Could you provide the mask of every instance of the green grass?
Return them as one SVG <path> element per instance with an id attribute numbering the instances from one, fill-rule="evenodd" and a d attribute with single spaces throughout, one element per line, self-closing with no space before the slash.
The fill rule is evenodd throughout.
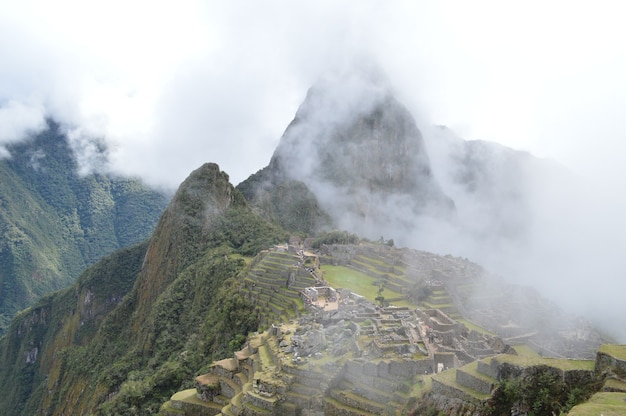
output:
<path id="1" fill-rule="evenodd" d="M 411 396 L 420 398 L 425 394 L 431 391 L 432 387 L 432 375 L 420 375 L 417 382 L 413 385 L 411 390 L 409 394 Z"/>
<path id="2" fill-rule="evenodd" d="M 604 353 L 613 357 L 620 360 L 626 360 L 626 345 L 610 344 L 605 344 L 600 347 L 599 352 Z"/>
<path id="3" fill-rule="evenodd" d="M 513 347 L 518 354 L 518 355 L 522 356 L 531 357 L 540 357 L 540 355 L 528 345 L 522 344 L 524 345 L 517 345 L 513 346 Z"/>
<path id="4" fill-rule="evenodd" d="M 470 396 L 474 397 L 480 400 L 485 400 L 490 396 L 487 394 L 481 393 L 477 391 L 461 385 L 456 382 L 456 369 L 450 369 L 433 376 L 436 380 L 441 382 L 449 386 L 452 386 L 457 389 L 464 392 Z"/>
<path id="5" fill-rule="evenodd" d="M 493 335 L 497 335 L 486 329 L 479 326 L 479 325 L 475 324 L 472 322 L 465 319 L 457 319 L 458 322 L 462 323 L 469 329 L 484 334 Z"/>
<path id="6" fill-rule="evenodd" d="M 452 303 L 444 304 L 435 304 L 428 302 L 422 302 L 423 306 L 429 309 L 439 309 L 443 311 L 447 308 L 456 308 L 456 305 Z"/>
<path id="7" fill-rule="evenodd" d="M 248 256 L 244 256 L 238 253 L 233 253 L 229 255 L 230 258 L 235 259 L 242 259 L 247 264 L 245 265 L 249 265 L 253 259 L 253 257 Z"/>
<path id="8" fill-rule="evenodd" d="M 338 288 L 347 288 L 373 302 L 378 295 L 378 286 L 371 284 L 377 280 L 361 272 L 342 266 L 338 266 L 324 265 L 322 268 L 325 280 L 332 286 Z M 391 298 L 402 297 L 403 294 L 387 289 L 385 289 L 382 294 L 385 298 Z"/>
<path id="9" fill-rule="evenodd" d="M 596 416 L 600 415 L 609 416 L 626 415 L 626 393 L 596 393 L 588 402 L 575 406 L 568 414 L 568 416 Z"/>
<path id="10" fill-rule="evenodd" d="M 620 380 L 614 379 L 608 379 L 604 384 L 604 388 L 607 389 L 615 389 L 612 391 L 626 391 L 626 382 Z"/>
<path id="11" fill-rule="evenodd" d="M 527 367 L 543 365 L 553 367 L 564 371 L 573 370 L 593 370 L 595 365 L 595 360 L 582 360 L 564 359 L 548 358 L 524 356 L 504 355 L 500 355 L 494 358 L 494 359 L 501 363 L 507 363 L 521 367 Z"/>
<path id="12" fill-rule="evenodd" d="M 462 367 L 461 369 L 467 373 L 471 375 L 488 383 L 492 383 L 496 382 L 496 380 L 489 376 L 481 373 L 478 371 L 478 361 L 474 361 Z"/>

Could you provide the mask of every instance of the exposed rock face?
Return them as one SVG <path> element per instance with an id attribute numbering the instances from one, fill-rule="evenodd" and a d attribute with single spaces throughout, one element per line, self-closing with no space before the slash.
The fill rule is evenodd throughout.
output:
<path id="1" fill-rule="evenodd" d="M 329 216 L 333 226 L 344 229 L 351 229 L 370 237 L 377 237 L 401 226 L 412 226 L 414 215 L 446 217 L 454 213 L 454 203 L 443 194 L 433 176 L 422 136 L 413 118 L 404 106 L 397 101 L 383 83 L 362 74 L 350 79 L 326 80 L 311 88 L 293 120 L 286 130 L 267 168 L 252 176 L 240 186 L 245 196 L 263 207 L 265 201 L 275 201 L 282 187 L 296 181 L 306 188 L 295 201 L 281 201 L 289 206 L 300 204 L 321 208 Z M 330 224 L 318 208 L 317 221 L 312 221 L 306 231 L 315 231 Z M 257 184 L 256 190 L 251 184 Z"/>

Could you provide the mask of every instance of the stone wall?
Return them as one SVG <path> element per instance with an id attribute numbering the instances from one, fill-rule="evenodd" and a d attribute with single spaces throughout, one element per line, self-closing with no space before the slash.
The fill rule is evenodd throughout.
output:
<path id="1" fill-rule="evenodd" d="M 463 371 L 459 369 L 460 370 L 456 370 L 456 382 L 461 385 L 469 388 L 484 394 L 490 394 L 494 387 L 494 383 L 491 383 L 486 381 L 467 372 Z"/>
<path id="2" fill-rule="evenodd" d="M 498 376 L 498 368 L 497 364 L 492 360 L 487 361 L 489 362 L 479 361 L 477 363 L 477 371 L 480 373 L 484 374 L 493 378 L 497 378 Z"/>
<path id="3" fill-rule="evenodd" d="M 458 367 L 458 361 L 457 357 L 455 353 L 447 352 L 439 352 L 434 354 L 434 361 L 435 365 L 442 363 L 445 369 Z"/>
<path id="4" fill-rule="evenodd" d="M 275 397 L 265 397 L 250 391 L 244 392 L 243 402 L 260 408 L 271 412 L 273 409 L 277 400 Z"/>
<path id="5" fill-rule="evenodd" d="M 459 389 L 441 382 L 435 378 L 432 378 L 432 393 L 444 396 L 448 398 L 454 398 L 470 403 L 474 404 L 478 404 L 481 402 L 479 400 L 472 396 Z"/>
<path id="6" fill-rule="evenodd" d="M 363 400 L 359 397 L 352 397 L 347 395 L 340 391 L 331 390 L 330 396 L 335 399 L 344 404 L 351 407 L 375 414 L 383 414 L 385 407 L 383 404 L 376 403 Z"/>
<path id="7" fill-rule="evenodd" d="M 597 373 L 601 373 L 609 369 L 614 373 L 623 378 L 626 378 L 626 361 L 615 357 L 615 356 L 601 350 L 596 353 L 596 362 L 595 369 Z"/>

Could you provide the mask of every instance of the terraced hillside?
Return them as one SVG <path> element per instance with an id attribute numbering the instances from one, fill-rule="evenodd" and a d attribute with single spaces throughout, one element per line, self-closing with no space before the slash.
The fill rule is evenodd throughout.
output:
<path id="1" fill-rule="evenodd" d="M 626 346 L 606 345 L 600 349 L 596 360 L 557 359 L 508 355 L 500 355 L 476 361 L 457 369 L 450 369 L 432 377 L 432 390 L 422 404 L 422 409 L 429 407 L 447 414 L 504 414 L 512 411 L 522 415 L 532 410 L 536 414 L 548 414 L 566 412 L 569 416 L 606 415 L 622 415 L 626 410 L 626 383 L 624 383 L 622 367 L 624 360 L 618 357 L 626 351 Z M 585 402 L 571 408 L 573 404 L 581 401 Z"/>
<path id="2" fill-rule="evenodd" d="M 492 277 L 467 260 L 374 244 L 325 246 L 314 252 L 298 243 L 275 247 L 262 252 L 249 262 L 244 280 L 245 297 L 254 305 L 265 332 L 251 334 L 244 349 L 211 365 L 209 372 L 195 378 L 195 388 L 177 392 L 161 409 L 160 415 L 329 415 L 394 415 L 408 412 L 416 401 L 424 409 L 454 410 L 459 414 L 486 414 L 496 407 L 522 409 L 537 403 L 535 385 L 554 391 L 558 404 L 574 405 L 599 388 L 593 360 L 542 358 L 525 343 L 517 343 L 519 350 L 533 356 L 516 356 L 517 350 L 500 337 L 464 319 L 468 302 L 465 296 Z M 620 368 L 606 353 L 603 357 L 606 368 Z M 619 388 L 624 380 L 613 377 L 605 385 Z M 518 380 L 534 380 L 529 384 L 519 384 Z"/>
<path id="3" fill-rule="evenodd" d="M 308 271 L 309 267 L 304 266 L 305 260 L 294 252 L 282 250 L 270 250 L 261 252 L 251 263 L 245 281 L 246 286 L 250 292 L 251 301 L 256 305 L 261 321 L 267 324 L 284 322 L 297 317 L 303 312 L 304 306 L 300 293 L 304 288 L 317 285 L 315 272 Z"/>

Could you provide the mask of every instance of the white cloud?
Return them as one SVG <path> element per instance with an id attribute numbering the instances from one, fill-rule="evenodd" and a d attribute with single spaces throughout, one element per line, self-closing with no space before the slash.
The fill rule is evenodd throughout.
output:
<path id="1" fill-rule="evenodd" d="M 0 126 L 3 126 L 0 130 L 0 144 L 5 144 L 22 140 L 29 132 L 41 129 L 45 124 L 44 108 L 40 104 L 34 103 L 27 103 L 11 100 L 0 106 Z"/>
<path id="2" fill-rule="evenodd" d="M 42 127 L 45 117 L 52 117 L 77 134 L 77 148 L 91 151 L 94 138 L 109 144 L 110 168 L 120 172 L 141 176 L 149 182 L 175 188 L 194 168 L 207 161 L 217 162 L 236 184 L 267 164 L 280 137 L 312 83 L 326 70 L 365 54 L 377 60 L 389 76 L 400 101 L 405 102 L 419 120 L 448 125 L 467 139 L 487 139 L 561 161 L 592 184 L 594 205 L 582 207 L 599 219 L 576 229 L 577 216 L 559 219 L 557 237 L 546 236 L 536 250 L 558 250 L 573 258 L 583 250 L 599 254 L 586 265 L 599 264 L 606 254 L 597 242 L 606 239 L 611 255 L 619 259 L 625 197 L 621 196 L 626 130 L 622 109 L 626 108 L 626 44 L 622 2 L 590 2 L 412 1 L 284 1 L 244 2 L 216 1 L 132 1 L 26 0 L 0 3 L 0 158 L 9 156 L 2 146 Z M 615 267 L 602 267 L 606 281 L 624 280 Z M 577 229 L 581 245 L 567 238 L 566 230 Z M 88 152 L 82 160 L 88 165 L 94 154 Z"/>

